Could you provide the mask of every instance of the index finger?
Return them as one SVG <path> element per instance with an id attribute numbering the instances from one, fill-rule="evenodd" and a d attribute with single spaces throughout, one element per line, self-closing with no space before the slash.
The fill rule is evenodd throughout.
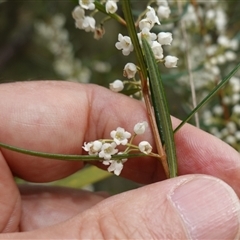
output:
<path id="1" fill-rule="evenodd" d="M 0 89 L 0 94 L 5 101 L 0 101 L 0 118 L 1 122 L 0 129 L 0 141 L 14 146 L 37 151 L 67 154 L 82 154 L 82 144 L 86 142 L 102 138 L 109 138 L 110 131 L 118 127 L 122 127 L 131 132 L 136 123 L 147 119 L 146 109 L 143 103 L 120 94 L 114 93 L 104 88 L 93 85 L 85 85 L 67 82 L 47 81 L 39 81 L 37 82 L 26 82 L 10 84 L 1 84 Z M 198 173 L 210 174 L 224 180 L 239 192 L 238 184 L 240 176 L 239 154 L 225 143 L 210 135 L 187 124 L 175 136 L 179 169 L 179 174 Z M 83 162 L 65 162 L 29 156 L 2 149 L 3 154 L 12 171 L 19 176 L 30 181 L 51 181 L 66 176 L 79 169 L 83 166 Z M 141 158 L 139 159 L 130 159 L 125 165 L 121 176 L 143 183 L 149 183 L 164 179 L 162 167 L 158 160 L 151 158 Z M 143 136 L 138 136 L 137 141 L 144 140 L 148 141 L 154 146 L 151 130 L 149 129 Z M 179 121 L 173 118 L 173 126 L 177 125 Z"/>

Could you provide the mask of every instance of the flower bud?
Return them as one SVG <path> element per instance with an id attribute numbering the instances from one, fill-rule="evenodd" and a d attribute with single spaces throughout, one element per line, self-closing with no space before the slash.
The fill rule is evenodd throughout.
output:
<path id="1" fill-rule="evenodd" d="M 174 56 L 169 56 L 171 55 L 165 57 L 165 63 L 164 63 L 167 68 L 172 68 L 177 67 L 177 64 L 178 58 Z"/>
<path id="2" fill-rule="evenodd" d="M 123 76 L 128 78 L 129 79 L 134 78 L 137 71 L 137 68 L 135 64 L 133 63 L 127 63 L 124 68 L 123 72 Z"/>
<path id="3" fill-rule="evenodd" d="M 134 133 L 138 135 L 143 134 L 148 126 L 148 124 L 145 120 L 144 122 L 137 123 L 134 127 Z"/>
<path id="4" fill-rule="evenodd" d="M 165 18 L 169 18 L 169 16 L 171 12 L 170 8 L 167 6 L 159 6 L 157 12 L 158 17 L 161 19 Z"/>
<path id="5" fill-rule="evenodd" d="M 118 8 L 117 5 L 117 3 L 116 2 L 112 0 L 109 0 L 106 2 L 105 9 L 107 13 L 111 13 L 112 14 L 116 12 Z"/>
<path id="6" fill-rule="evenodd" d="M 115 80 L 114 82 L 109 85 L 110 89 L 115 92 L 119 92 L 123 90 L 124 86 L 123 82 L 120 80 Z"/>
<path id="7" fill-rule="evenodd" d="M 160 32 L 158 35 L 158 42 L 162 45 L 171 45 L 172 39 L 173 41 L 172 34 L 173 33 L 167 32 Z"/>
<path id="8" fill-rule="evenodd" d="M 72 15 L 75 20 L 82 19 L 85 17 L 85 13 L 84 8 L 83 10 L 80 6 L 76 6 L 78 7 L 75 7 L 72 13 Z"/>
<path id="9" fill-rule="evenodd" d="M 161 44 L 159 42 L 155 41 L 154 42 L 153 40 L 152 45 L 151 47 L 155 57 L 157 60 L 161 60 L 164 56 L 163 54 L 163 50 Z"/>
<path id="10" fill-rule="evenodd" d="M 144 153 L 147 154 L 151 153 L 152 151 L 152 146 L 148 143 L 150 142 L 144 141 L 143 141 L 139 143 L 139 150 Z"/>

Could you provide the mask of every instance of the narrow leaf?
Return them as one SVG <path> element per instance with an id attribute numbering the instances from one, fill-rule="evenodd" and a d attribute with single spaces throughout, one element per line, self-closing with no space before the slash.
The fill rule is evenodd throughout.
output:
<path id="1" fill-rule="evenodd" d="M 36 151 L 29 150 L 13 146 L 6 144 L 0 142 L 0 147 L 16 152 L 17 152 L 28 155 L 45 158 L 58 160 L 69 161 L 91 161 L 102 160 L 102 158 L 97 157 L 99 156 L 82 155 L 78 155 L 62 154 L 48 153 Z M 141 153 L 137 153 L 135 154 L 128 154 L 114 155 L 112 156 L 112 160 L 127 158 L 132 158 L 137 157 L 146 156 L 145 154 Z"/>
<path id="2" fill-rule="evenodd" d="M 145 38 L 142 38 L 143 53 L 144 53 L 149 75 L 151 91 L 155 114 L 156 119 L 158 127 L 160 131 L 160 134 L 162 134 L 165 142 L 165 146 L 167 155 L 167 161 L 168 161 L 170 177 L 177 177 L 177 163 L 175 146 L 172 125 L 169 110 L 161 77 L 160 71 L 158 66 L 151 48 Z"/>
<path id="3" fill-rule="evenodd" d="M 62 186 L 76 188 L 81 188 L 87 185 L 93 184 L 97 182 L 112 176 L 112 174 L 106 171 L 100 169 L 94 166 L 89 166 L 77 172 L 78 173 L 73 174 L 66 178 L 56 181 L 50 184 L 53 185 Z"/>
<path id="4" fill-rule="evenodd" d="M 189 115 L 181 122 L 174 131 L 175 134 L 184 124 L 188 122 L 195 113 L 211 99 L 220 89 L 226 85 L 226 84 L 231 78 L 239 69 L 240 67 L 240 62 L 229 74 L 229 75 L 222 80 L 209 94 L 209 95 L 204 98 L 198 105 L 197 107 L 193 109 Z"/>

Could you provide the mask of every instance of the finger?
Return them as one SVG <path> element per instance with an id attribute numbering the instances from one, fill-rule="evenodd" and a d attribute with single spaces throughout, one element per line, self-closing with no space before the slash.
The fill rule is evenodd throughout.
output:
<path id="1" fill-rule="evenodd" d="M 106 198 L 107 196 L 106 194 L 94 193 L 82 190 L 73 189 L 60 187 L 40 186 L 29 186 L 23 185 L 25 186 L 20 186 L 20 190 L 22 201 L 22 205 L 21 220 L 19 225 L 20 231 L 28 231 L 53 225 L 58 223 L 63 222 L 80 213 L 90 208 Z"/>
<path id="2" fill-rule="evenodd" d="M 33 82 L 9 84 L 2 84 L 0 87 L 0 92 L 3 99 L 9 99 L 5 102 L 0 102 L 0 118 L 1 122 L 0 129 L 0 141 L 15 146 L 32 150 L 52 153 L 73 154 L 81 154 L 83 142 L 103 138 L 109 138 L 110 131 L 114 129 L 118 126 L 124 127 L 130 131 L 137 122 L 147 119 L 146 111 L 143 104 L 137 101 L 94 85 L 82 85 L 74 83 L 64 82 L 43 82 Z M 30 181 L 51 181 L 69 175 L 83 166 L 83 162 L 68 162 L 45 159 L 37 157 L 28 156 L 7 150 L 1 149 L 12 171 L 20 177 Z M 147 159 L 148 163 L 138 161 L 138 165 L 130 164 L 129 170 L 135 179 L 142 177 L 138 170 L 142 169 L 146 175 L 153 174 L 153 166 L 155 168 L 158 163 L 155 159 Z M 153 143 L 150 130 L 148 130 L 146 139 Z M 137 114 L 132 114 L 133 110 Z"/>
<path id="3" fill-rule="evenodd" d="M 11 232 L 18 231 L 18 224 L 20 219 L 21 213 L 21 201 L 19 192 L 13 179 L 12 174 L 3 157 L 1 153 L 0 154 L 0 171 L 1 169 L 0 178 L 0 232 Z"/>
<path id="4" fill-rule="evenodd" d="M 224 142 L 217 138 L 188 124 L 181 129 L 175 135 L 175 140 L 177 147 L 177 157 L 179 161 L 178 167 L 180 176 L 181 175 L 196 173 L 208 174 L 214 176 L 223 180 L 231 186 L 240 197 L 240 154 L 230 146 Z M 175 124 L 179 124 L 179 120 L 174 120 Z"/>
<path id="5" fill-rule="evenodd" d="M 66 82 L 30 82 L 26 83 L 4 84 L 0 86 L 0 92 L 4 99 L 10 99 L 0 103 L 0 118 L 1 122 L 0 129 L 0 141 L 24 148 L 38 151 L 71 154 L 81 154 L 83 142 L 95 140 L 101 138 L 109 138 L 109 132 L 120 126 L 131 132 L 136 123 L 147 119 L 146 111 L 143 103 L 122 95 L 94 85 L 84 85 Z M 179 169 L 180 174 L 193 173 L 204 173 L 211 174 L 228 182 L 240 194 L 240 188 L 238 183 L 240 180 L 240 155 L 226 144 L 216 138 L 189 125 L 185 125 L 175 136 Z M 82 167 L 83 163 L 64 162 L 27 156 L 9 151 L 2 150 L 12 171 L 23 178 L 33 181 L 48 181 L 63 177 Z M 152 158 L 142 158 L 140 159 L 130 159 L 125 165 L 121 175 L 142 183 L 151 183 L 165 178 L 160 162 Z M 144 140 L 148 141 L 154 146 L 151 132 L 149 128 L 145 135 L 137 136 L 136 141 Z M 179 121 L 173 118 L 173 126 L 177 125 Z"/>
<path id="6" fill-rule="evenodd" d="M 201 175 L 189 175 L 153 184 L 106 199 L 93 207 L 93 208 L 82 213 L 64 223 L 30 232 L 9 234 L 3 234 L 0 239 L 87 239 L 229 239 L 239 239 L 239 227 L 240 207 L 238 198 L 232 189 L 225 183 L 215 178 Z"/>

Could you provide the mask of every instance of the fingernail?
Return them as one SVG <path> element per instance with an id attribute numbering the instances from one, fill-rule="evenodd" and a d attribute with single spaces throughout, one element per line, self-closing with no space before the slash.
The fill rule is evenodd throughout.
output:
<path id="1" fill-rule="evenodd" d="M 238 198 L 232 189 L 225 183 L 215 178 L 199 176 L 178 186 L 173 192 L 170 197 L 182 220 L 190 239 L 235 239 L 238 234 L 239 228 L 239 214 L 240 210 Z"/>

